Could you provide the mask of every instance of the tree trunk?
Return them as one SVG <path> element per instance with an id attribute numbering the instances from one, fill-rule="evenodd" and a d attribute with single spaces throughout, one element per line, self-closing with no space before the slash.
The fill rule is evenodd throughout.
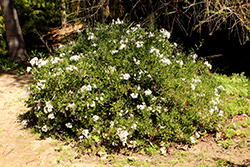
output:
<path id="1" fill-rule="evenodd" d="M 7 41 L 8 45 L 9 55 L 9 59 L 18 62 L 24 61 L 28 59 L 29 57 L 26 50 L 24 41 L 21 29 L 19 22 L 18 17 L 15 6 L 15 0 L 0 0 L 0 3 L 3 17 L 5 25 Z"/>
<path id="2" fill-rule="evenodd" d="M 61 12 L 62 16 L 62 20 L 61 23 L 62 27 L 66 26 L 67 22 L 66 13 L 66 6 L 65 2 L 66 4 L 65 0 L 61 0 L 61 6 L 62 8 Z"/>

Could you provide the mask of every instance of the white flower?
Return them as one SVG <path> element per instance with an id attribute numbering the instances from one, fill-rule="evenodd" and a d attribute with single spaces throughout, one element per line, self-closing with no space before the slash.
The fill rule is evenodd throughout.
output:
<path id="1" fill-rule="evenodd" d="M 161 59 L 160 61 L 168 65 L 172 64 L 171 63 L 171 61 L 169 59 L 165 58 Z"/>
<path id="2" fill-rule="evenodd" d="M 45 66 L 48 62 L 48 60 L 46 60 L 41 59 L 38 61 L 38 65 L 39 69 L 41 66 Z"/>
<path id="3" fill-rule="evenodd" d="M 88 139 L 89 130 L 87 129 L 86 129 L 82 131 L 82 134 Z"/>
<path id="4" fill-rule="evenodd" d="M 161 31 L 160 32 L 163 34 L 163 38 L 167 37 L 169 39 L 171 34 L 169 32 L 163 28 L 159 30 Z"/>
<path id="5" fill-rule="evenodd" d="M 195 60 L 198 56 L 197 54 L 196 54 L 191 55 L 189 56 Z"/>
<path id="6" fill-rule="evenodd" d="M 110 128 L 112 129 L 114 125 L 114 121 L 110 121 Z"/>
<path id="7" fill-rule="evenodd" d="M 108 72 L 109 73 L 113 74 L 116 70 L 116 68 L 112 66 L 109 66 L 108 69 L 109 69 Z"/>
<path id="8" fill-rule="evenodd" d="M 21 122 L 23 126 L 27 126 L 28 125 L 28 121 L 26 120 L 24 120 Z"/>
<path id="9" fill-rule="evenodd" d="M 202 82 L 199 78 L 198 76 L 194 76 L 193 82 L 197 83 L 198 82 L 202 83 L 200 82 Z"/>
<path id="10" fill-rule="evenodd" d="M 97 45 L 98 44 L 94 43 L 90 46 L 96 47 Z"/>
<path id="11" fill-rule="evenodd" d="M 122 109 L 119 113 L 119 116 L 122 116 L 123 115 L 123 111 Z"/>
<path id="12" fill-rule="evenodd" d="M 54 119 L 55 117 L 53 113 L 48 115 L 48 119 Z"/>
<path id="13" fill-rule="evenodd" d="M 42 128 L 43 133 L 44 132 L 47 132 L 48 130 L 47 125 L 44 125 Z"/>
<path id="14" fill-rule="evenodd" d="M 70 109 L 68 108 L 73 109 L 75 105 L 76 104 L 72 103 L 73 104 L 69 103 L 66 108 L 66 110 Z"/>
<path id="15" fill-rule="evenodd" d="M 131 76 L 127 73 L 123 74 L 122 73 L 123 79 L 128 80 L 130 77 Z"/>
<path id="16" fill-rule="evenodd" d="M 65 46 L 61 44 L 57 47 L 59 48 L 63 48 Z"/>
<path id="17" fill-rule="evenodd" d="M 139 48 L 143 47 L 144 42 L 140 41 L 137 41 L 135 44 L 137 48 Z"/>
<path id="18" fill-rule="evenodd" d="M 223 111 L 221 109 L 218 115 L 219 116 L 223 117 Z"/>
<path id="19" fill-rule="evenodd" d="M 144 110 L 146 106 L 145 102 L 143 102 L 142 105 L 137 105 L 137 109 L 142 110 Z"/>
<path id="20" fill-rule="evenodd" d="M 88 86 L 85 85 L 83 86 L 82 86 L 80 90 L 82 91 L 80 92 L 84 92 L 86 90 L 87 91 L 91 91 L 92 89 L 91 85 L 86 85 Z"/>
<path id="21" fill-rule="evenodd" d="M 204 65 L 205 64 L 209 69 L 212 69 L 212 65 L 207 62 L 209 61 L 205 61 Z"/>
<path id="22" fill-rule="evenodd" d="M 150 31 L 148 37 L 151 38 L 151 37 L 155 37 L 155 35 L 151 32 Z"/>
<path id="23" fill-rule="evenodd" d="M 153 94 L 151 93 L 153 92 L 149 89 L 148 89 L 144 92 L 146 96 Z"/>
<path id="24" fill-rule="evenodd" d="M 196 137 L 199 138 L 200 138 L 200 134 L 197 132 L 195 132 Z"/>
<path id="25" fill-rule="evenodd" d="M 76 55 L 75 55 L 71 57 L 70 56 L 70 61 L 76 61 L 80 59 L 80 56 Z"/>
<path id="26" fill-rule="evenodd" d="M 63 57 L 65 56 L 65 53 L 62 53 L 58 56 Z"/>
<path id="27" fill-rule="evenodd" d="M 131 27 L 131 29 L 134 33 L 138 28 L 136 27 Z"/>
<path id="28" fill-rule="evenodd" d="M 160 129 L 164 129 L 166 127 L 164 126 L 160 126 Z"/>
<path id="29" fill-rule="evenodd" d="M 196 143 L 196 139 L 195 141 L 194 137 L 190 137 L 191 141 L 192 144 Z"/>
<path id="30" fill-rule="evenodd" d="M 95 101 L 93 101 L 93 103 L 89 106 L 91 107 L 95 107 Z"/>
<path id="31" fill-rule="evenodd" d="M 91 91 L 92 89 L 91 85 L 87 85 L 86 89 L 87 91 Z"/>
<path id="32" fill-rule="evenodd" d="M 35 57 L 31 59 L 30 62 L 31 66 L 38 65 L 38 59 L 39 58 Z"/>
<path id="33" fill-rule="evenodd" d="M 123 24 L 123 21 L 120 21 L 119 17 L 116 22 L 115 20 L 114 22 L 114 18 L 112 21 L 112 24 Z"/>
<path id="34" fill-rule="evenodd" d="M 155 52 L 157 55 L 160 54 L 160 50 L 153 47 L 151 47 L 149 53 L 151 53 Z"/>
<path id="35" fill-rule="evenodd" d="M 217 87 L 217 89 L 219 89 L 223 91 L 225 91 L 224 87 L 220 85 L 220 86 Z"/>
<path id="36" fill-rule="evenodd" d="M 204 97 L 206 95 L 204 94 L 198 94 L 197 92 L 197 96 L 200 97 Z"/>
<path id="37" fill-rule="evenodd" d="M 154 96 L 152 99 L 152 101 L 156 101 L 157 99 L 158 98 Z"/>
<path id="38" fill-rule="evenodd" d="M 99 121 L 99 116 L 95 115 L 93 116 L 93 120 L 95 123 L 98 119 Z"/>
<path id="39" fill-rule="evenodd" d="M 130 96 L 134 99 L 138 97 L 138 93 L 131 93 Z"/>
<path id="40" fill-rule="evenodd" d="M 117 134 L 119 137 L 124 147 L 127 141 L 127 136 L 130 134 L 126 131 L 128 130 L 123 130 L 122 128 L 118 128 L 117 130 Z"/>
<path id="41" fill-rule="evenodd" d="M 27 67 L 26 72 L 27 70 L 27 74 L 28 73 L 31 71 L 32 67 Z"/>
<path id="42" fill-rule="evenodd" d="M 68 128 L 72 128 L 72 124 L 71 123 L 67 123 L 64 125 Z"/>
<path id="43" fill-rule="evenodd" d="M 111 53 L 114 54 L 120 52 L 117 50 L 112 50 Z"/>
<path id="44" fill-rule="evenodd" d="M 183 65 L 183 61 L 181 60 L 177 60 L 176 63 L 179 63 L 182 68 Z"/>
<path id="45" fill-rule="evenodd" d="M 92 40 L 96 38 L 95 37 L 93 33 L 91 32 L 89 32 L 88 35 L 88 40 Z"/>
<path id="46" fill-rule="evenodd" d="M 213 109 L 213 108 L 209 110 L 210 114 L 212 115 L 214 113 L 215 109 Z"/>
<path id="47" fill-rule="evenodd" d="M 55 64 L 59 62 L 60 61 L 61 61 L 63 60 L 58 57 L 56 57 L 51 59 L 51 64 Z"/>
<path id="48" fill-rule="evenodd" d="M 120 44 L 122 45 L 118 48 L 121 50 L 125 48 L 126 48 L 126 44 Z"/>
<path id="49" fill-rule="evenodd" d="M 195 84 L 191 84 L 191 87 L 194 91 L 196 86 Z"/>
<path id="50" fill-rule="evenodd" d="M 139 75 L 143 74 L 143 72 L 140 68 Z"/>
<path id="51" fill-rule="evenodd" d="M 131 129 L 136 130 L 137 124 L 137 122 L 135 123 L 131 126 Z"/>
<path id="52" fill-rule="evenodd" d="M 76 66 L 70 65 L 68 66 L 70 67 L 66 67 L 66 70 L 73 71 L 74 70 L 78 70 Z"/>
<path id="53" fill-rule="evenodd" d="M 45 88 L 45 85 L 46 81 L 44 80 L 40 80 L 37 84 L 36 88 L 40 90 Z"/>
<path id="54" fill-rule="evenodd" d="M 216 98 L 214 101 L 213 98 L 210 102 L 214 105 L 221 103 L 220 102 L 219 98 Z"/>
<path id="55" fill-rule="evenodd" d="M 51 101 L 47 101 L 46 104 L 46 106 L 44 108 L 44 112 L 47 113 L 52 112 L 53 108 L 52 103 L 51 105 Z"/>
<path id="56" fill-rule="evenodd" d="M 130 141 L 128 145 L 128 148 L 135 148 L 137 143 L 136 141 Z"/>
<path id="57" fill-rule="evenodd" d="M 136 65 L 139 65 L 140 64 L 140 60 L 137 60 L 137 59 L 133 57 L 133 59 Z"/>

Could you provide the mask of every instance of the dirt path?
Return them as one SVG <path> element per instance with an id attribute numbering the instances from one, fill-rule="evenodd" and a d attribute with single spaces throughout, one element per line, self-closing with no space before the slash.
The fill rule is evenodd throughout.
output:
<path id="1" fill-rule="evenodd" d="M 41 140 L 37 137 L 36 137 L 27 130 L 23 129 L 22 125 L 18 121 L 18 114 L 23 113 L 27 110 L 22 102 L 27 97 L 24 93 L 24 88 L 31 80 L 28 75 L 17 77 L 16 75 L 4 74 L 0 74 L 0 138 L 0 166 L 2 167 L 41 166 L 47 167 L 50 166 L 95 166 L 95 164 L 92 160 L 84 159 L 85 163 L 74 160 L 74 162 L 70 162 L 73 158 L 75 153 L 70 148 L 62 147 L 64 149 L 58 149 L 61 143 L 58 141 L 53 140 L 49 138 L 45 140 Z"/>

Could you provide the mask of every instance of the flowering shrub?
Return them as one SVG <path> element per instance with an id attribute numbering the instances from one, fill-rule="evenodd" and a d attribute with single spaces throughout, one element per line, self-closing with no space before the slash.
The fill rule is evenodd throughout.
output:
<path id="1" fill-rule="evenodd" d="M 148 31 L 138 25 L 130 26 L 118 20 L 109 25 L 100 25 L 93 29 L 87 29 L 85 34 L 79 33 L 79 39 L 59 48 L 57 57 L 50 57 L 46 59 L 33 58 L 30 62 L 32 67 L 27 68 L 31 72 L 35 82 L 29 89 L 29 97 L 27 104 L 32 110 L 27 114 L 24 123 L 32 125 L 44 136 L 53 135 L 64 138 L 70 137 L 87 147 L 101 145 L 111 148 L 124 147 L 132 148 L 144 146 L 153 143 L 159 145 L 163 143 L 174 142 L 195 143 L 200 134 L 206 131 L 217 131 L 224 113 L 220 109 L 220 95 L 223 91 L 223 87 L 217 84 L 212 79 L 209 72 L 210 64 L 197 59 L 197 54 L 187 56 L 178 50 L 177 44 L 169 42 L 170 33 L 163 29 L 154 31 Z"/>

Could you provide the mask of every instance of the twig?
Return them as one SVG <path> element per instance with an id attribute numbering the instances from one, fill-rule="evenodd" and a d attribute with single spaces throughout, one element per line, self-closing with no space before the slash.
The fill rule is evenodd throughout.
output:
<path id="1" fill-rule="evenodd" d="M 44 40 L 43 38 L 35 28 L 36 35 L 37 34 L 40 38 L 43 43 L 44 43 L 46 47 L 49 51 L 49 52 L 53 54 L 51 50 L 47 44 Z"/>

